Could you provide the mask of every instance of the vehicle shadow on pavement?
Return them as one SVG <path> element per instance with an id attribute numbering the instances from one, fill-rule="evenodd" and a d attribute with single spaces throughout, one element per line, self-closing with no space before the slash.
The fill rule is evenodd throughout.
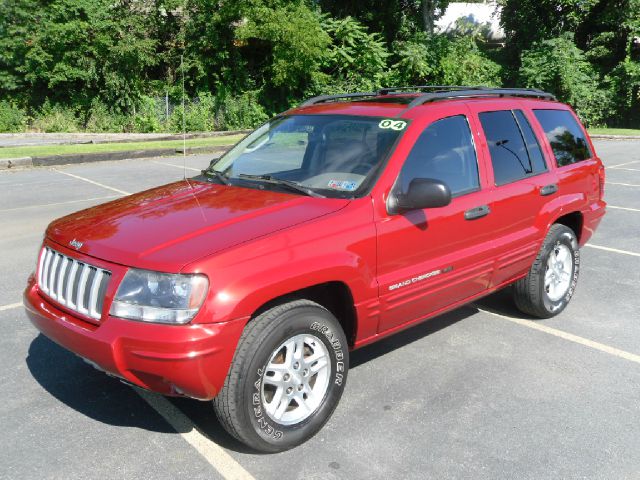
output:
<path id="1" fill-rule="evenodd" d="M 176 433 L 175 429 L 171 426 L 130 387 L 88 365 L 77 356 L 40 334 L 31 343 L 26 360 L 27 365 L 33 377 L 45 390 L 62 403 L 82 414 L 97 421 L 114 426 L 133 427 L 161 433 Z M 235 451 L 246 453 L 255 453 L 245 447 L 228 434 L 219 423 L 213 411 L 211 403 L 188 399 L 172 398 L 171 400 L 194 424 L 201 433 L 220 446 Z"/>
<path id="2" fill-rule="evenodd" d="M 227 433 L 219 422 L 214 412 L 212 402 L 210 401 L 201 401 L 184 398 L 178 398 L 176 397 L 169 400 L 186 415 L 192 421 L 199 432 L 217 445 L 234 452 L 249 454 L 262 455 L 265 453 L 255 451 L 249 448 L 237 440 Z"/>
<path id="3" fill-rule="evenodd" d="M 175 431 L 152 408 L 129 387 L 97 370 L 87 364 L 74 354 L 64 349 L 41 334 L 30 343 L 26 364 L 34 379 L 49 393 L 64 404 L 88 417 L 103 423 L 118 426 L 135 427 L 151 431 L 167 433 Z"/>
<path id="4" fill-rule="evenodd" d="M 392 335 L 384 339 L 354 351 L 350 355 L 350 368 L 352 369 L 414 342 L 419 340 L 440 330 L 448 327 L 477 313 L 477 309 L 469 306 L 463 306 L 455 310 L 438 316 L 424 322 Z"/>
<path id="5" fill-rule="evenodd" d="M 518 310 L 513 299 L 511 288 L 507 287 L 477 301 L 473 303 L 483 309 L 502 315 L 535 321 L 540 319 L 529 315 Z"/>
<path id="6" fill-rule="evenodd" d="M 96 370 L 76 356 L 40 334 L 31 342 L 26 362 L 33 377 L 48 393 L 71 408 L 93 419 L 109 425 L 139 428 L 162 433 L 175 433 L 174 429 L 128 386 Z M 351 353 L 350 368 L 356 368 L 474 315 L 479 311 L 472 306 L 467 305 L 417 325 Z M 182 398 L 170 398 L 171 402 L 192 421 L 199 432 L 218 445 L 231 451 L 256 454 L 228 434 L 220 424 L 213 410 L 211 403 Z M 477 303 L 507 315 L 519 314 L 503 290 Z"/>

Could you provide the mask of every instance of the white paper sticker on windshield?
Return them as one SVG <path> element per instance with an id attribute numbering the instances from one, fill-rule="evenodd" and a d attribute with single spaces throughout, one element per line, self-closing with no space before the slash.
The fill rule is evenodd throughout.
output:
<path id="1" fill-rule="evenodd" d="M 379 128 L 386 129 L 390 129 L 399 131 L 404 129 L 408 123 L 405 121 L 393 119 L 385 119 L 379 122 Z"/>
<path id="2" fill-rule="evenodd" d="M 330 180 L 328 183 L 328 187 L 332 189 L 344 190 L 349 191 L 354 191 L 357 187 L 357 183 L 353 181 Z"/>

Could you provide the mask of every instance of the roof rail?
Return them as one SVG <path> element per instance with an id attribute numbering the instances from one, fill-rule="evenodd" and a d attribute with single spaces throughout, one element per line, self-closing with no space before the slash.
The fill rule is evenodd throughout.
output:
<path id="1" fill-rule="evenodd" d="M 378 90 L 378 95 L 386 95 L 394 93 L 417 93 L 422 90 L 450 91 L 457 90 L 487 89 L 492 87 L 480 86 L 471 86 L 449 85 L 420 85 L 418 86 L 385 87 Z"/>
<path id="2" fill-rule="evenodd" d="M 507 96 L 536 98 L 541 99 L 556 100 L 554 95 L 538 89 L 496 88 L 481 86 L 448 86 L 426 85 L 424 86 L 390 87 L 381 89 L 376 92 L 361 92 L 332 95 L 322 95 L 311 98 L 302 103 L 299 107 L 304 107 L 339 99 L 349 99 L 390 95 L 415 94 L 422 90 L 435 90 L 428 93 L 423 93 L 415 98 L 402 113 L 422 104 L 439 100 L 458 98 L 491 97 L 503 97 Z"/>
<path id="3" fill-rule="evenodd" d="M 442 92 L 426 93 L 415 98 L 400 115 L 405 113 L 411 109 L 429 102 L 446 99 L 463 98 L 492 97 L 506 97 L 510 96 L 515 97 L 523 97 L 553 100 L 557 100 L 553 94 L 537 89 L 498 88 L 477 88 L 466 90 L 457 90 L 446 92 Z"/>
<path id="4" fill-rule="evenodd" d="M 345 98 L 346 99 L 352 98 L 369 97 L 374 97 L 379 94 L 376 92 L 358 92 L 354 93 L 347 93 L 335 95 L 322 95 L 310 98 L 298 106 L 300 107 L 304 107 L 333 100 Z"/>

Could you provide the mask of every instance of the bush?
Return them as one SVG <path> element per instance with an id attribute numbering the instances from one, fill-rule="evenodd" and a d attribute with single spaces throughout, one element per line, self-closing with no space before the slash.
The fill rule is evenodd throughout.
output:
<path id="1" fill-rule="evenodd" d="M 91 108 L 87 116 L 85 127 L 85 131 L 93 133 L 109 133 L 107 132 L 121 133 L 127 131 L 130 127 L 131 119 L 123 114 L 113 112 L 103 103 L 96 99 L 92 103 Z"/>
<path id="2" fill-rule="evenodd" d="M 397 42 L 394 46 L 399 59 L 392 67 L 391 75 L 393 83 L 408 85 L 423 84 L 450 85 L 481 85 L 496 86 L 501 85 L 500 73 L 502 68 L 496 63 L 484 55 L 478 47 L 475 39 L 469 36 L 451 39 L 443 35 L 436 35 L 428 36 L 423 34 L 405 42 Z"/>
<path id="3" fill-rule="evenodd" d="M 258 97 L 258 92 L 255 91 L 251 92 L 246 92 L 239 96 L 227 97 L 221 100 L 218 105 L 216 111 L 216 123 L 217 129 L 224 130 L 230 130 L 254 128 L 267 121 L 269 117 L 264 108 L 259 102 Z"/>
<path id="4" fill-rule="evenodd" d="M 389 84 L 400 85 L 416 85 L 432 83 L 441 83 L 435 80 L 441 78 L 440 60 L 447 48 L 448 42 L 446 38 L 442 36 L 435 36 L 429 37 L 421 33 L 406 41 L 398 42 L 394 42 L 393 49 L 396 53 L 398 60 L 391 68 Z"/>
<path id="5" fill-rule="evenodd" d="M 634 61 L 628 58 L 613 69 L 611 75 L 607 77 L 607 81 L 613 101 L 614 115 L 610 122 L 615 126 L 633 125 L 640 125 L 640 61 Z"/>
<path id="6" fill-rule="evenodd" d="M 188 132 L 203 132 L 215 130 L 215 98 L 208 92 L 202 93 L 195 99 L 185 104 L 184 124 Z M 179 104 L 173 111 L 170 116 L 168 128 L 174 132 L 182 132 L 183 128 L 183 114 L 182 104 Z"/>
<path id="7" fill-rule="evenodd" d="M 24 110 L 21 109 L 11 102 L 5 101 L 0 101 L 0 132 L 5 132 L 10 133 L 23 131 L 25 129 L 27 122 L 27 116 Z"/>
<path id="8" fill-rule="evenodd" d="M 481 52 L 473 38 L 469 37 L 462 37 L 452 41 L 447 49 L 445 54 L 441 61 L 442 75 L 442 82 L 446 85 L 475 85 L 498 86 L 502 84 L 501 75 L 501 67 L 496 63 L 488 58 Z"/>
<path id="9" fill-rule="evenodd" d="M 554 93 L 561 101 L 570 103 L 587 126 L 598 126 L 603 124 L 611 112 L 611 96 L 599 87 L 595 70 L 586 59 L 584 52 L 575 45 L 572 34 L 567 33 L 559 37 L 535 43 L 532 48 L 523 52 L 519 74 L 520 83 L 527 87 L 539 88 Z"/>
<path id="10" fill-rule="evenodd" d="M 60 105 L 53 105 L 47 100 L 34 116 L 31 127 L 36 131 L 48 133 L 71 132 L 77 132 L 80 128 L 79 123 L 80 123 L 75 111 L 71 108 Z"/>
<path id="11" fill-rule="evenodd" d="M 389 54 L 383 41 L 379 34 L 368 33 L 366 29 L 361 23 L 349 16 L 343 19 L 334 19 L 324 15 L 322 23 L 323 28 L 331 38 L 331 44 L 326 53 L 326 57 L 323 63 L 323 69 L 331 75 L 328 80 L 332 83 L 336 81 L 348 83 L 355 86 L 354 90 L 367 90 L 380 88 L 386 67 Z"/>
<path id="12" fill-rule="evenodd" d="M 136 133 L 153 133 L 166 130 L 163 120 L 165 115 L 158 101 L 151 97 L 143 96 L 140 101 L 135 111 L 133 121 L 133 128 Z"/>

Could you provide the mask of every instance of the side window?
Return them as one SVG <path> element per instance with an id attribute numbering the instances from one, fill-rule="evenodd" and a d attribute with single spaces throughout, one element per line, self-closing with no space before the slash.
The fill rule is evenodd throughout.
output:
<path id="1" fill-rule="evenodd" d="M 411 181 L 415 178 L 430 178 L 440 180 L 448 185 L 453 195 L 461 195 L 479 189 L 478 167 L 476 155 L 469 126 L 466 117 L 462 115 L 458 115 L 438 120 L 425 129 L 414 145 L 406 160 L 399 177 L 398 184 L 402 192 L 406 192 Z"/>
<path id="2" fill-rule="evenodd" d="M 514 110 L 514 114 L 524 138 L 533 173 L 533 174 L 537 174 L 548 170 L 538 141 L 524 113 L 520 110 Z"/>
<path id="3" fill-rule="evenodd" d="M 549 141 L 557 161 L 558 166 L 564 166 L 588 159 L 592 157 L 592 153 L 589 148 L 588 143 L 582 130 L 571 113 L 565 110 L 534 110 L 534 114 L 544 130 Z"/>
<path id="4" fill-rule="evenodd" d="M 546 167 L 540 149 L 533 132 L 522 112 L 518 111 L 505 110 L 479 113 L 479 117 L 488 143 L 496 186 L 504 185 L 545 171 Z"/>

